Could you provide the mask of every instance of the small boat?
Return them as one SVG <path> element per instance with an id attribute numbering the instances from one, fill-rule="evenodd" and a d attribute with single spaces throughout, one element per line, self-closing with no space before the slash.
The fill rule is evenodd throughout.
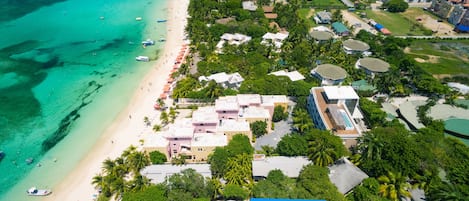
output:
<path id="1" fill-rule="evenodd" d="M 167 20 L 165 19 L 158 19 L 157 22 L 160 23 L 167 22 Z"/>
<path id="2" fill-rule="evenodd" d="M 24 161 L 29 165 L 33 163 L 34 161 L 34 159 L 33 158 L 29 158 Z"/>
<path id="3" fill-rule="evenodd" d="M 47 189 L 38 189 L 35 187 L 31 187 L 31 188 L 27 190 L 27 194 L 31 196 L 46 196 L 52 193 L 52 191 Z"/>
<path id="4" fill-rule="evenodd" d="M 150 61 L 149 57 L 145 56 L 137 56 L 136 59 L 136 61 L 142 61 L 146 62 Z"/>
<path id="5" fill-rule="evenodd" d="M 156 42 L 150 39 L 146 39 L 148 40 L 142 41 L 142 45 L 147 46 L 152 45 L 156 44 L 154 43 Z"/>
<path id="6" fill-rule="evenodd" d="M 136 17 L 135 20 L 137 21 L 141 21 L 142 19 L 142 17 Z"/>
<path id="7" fill-rule="evenodd" d="M 2 161 L 2 159 L 7 155 L 2 151 L 0 151 L 0 161 Z"/>

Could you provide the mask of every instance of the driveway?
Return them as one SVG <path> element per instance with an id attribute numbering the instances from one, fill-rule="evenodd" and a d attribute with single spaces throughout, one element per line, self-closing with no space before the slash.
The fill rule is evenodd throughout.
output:
<path id="1" fill-rule="evenodd" d="M 342 10 L 341 13 L 343 17 L 344 21 L 346 21 L 348 24 L 349 25 L 354 27 L 353 33 L 356 34 L 361 30 L 363 29 L 364 30 L 372 33 L 373 34 L 377 34 L 377 30 L 372 27 L 364 21 L 355 15 L 345 10 Z"/>
<path id="2" fill-rule="evenodd" d="M 275 148 L 282 137 L 292 132 L 292 112 L 295 105 L 295 103 L 291 101 L 290 100 L 288 108 L 289 116 L 286 120 L 275 123 L 274 128 L 274 129 L 271 133 L 264 135 L 259 138 L 256 139 L 256 142 L 254 146 L 255 150 L 262 150 L 261 146 L 267 145 Z"/>

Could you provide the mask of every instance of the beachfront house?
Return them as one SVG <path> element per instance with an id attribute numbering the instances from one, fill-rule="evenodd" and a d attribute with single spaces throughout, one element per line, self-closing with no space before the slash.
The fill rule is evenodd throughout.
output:
<path id="1" fill-rule="evenodd" d="M 324 86 L 322 87 L 315 87 L 311 88 L 307 101 L 307 109 L 316 127 L 323 130 L 328 130 L 341 138 L 346 147 L 350 147 L 356 145 L 356 138 L 360 137 L 365 129 L 366 128 L 362 120 L 363 116 L 358 107 L 359 103 L 359 97 L 355 91 L 351 86 Z"/>
<path id="2" fill-rule="evenodd" d="M 332 14 L 330 12 L 326 11 L 321 11 L 315 14 L 317 15 L 314 18 L 314 19 L 317 25 L 318 24 L 330 24 L 332 19 Z"/>
<path id="3" fill-rule="evenodd" d="M 280 49 L 282 45 L 284 40 L 288 37 L 289 33 L 285 31 L 286 32 L 271 33 L 269 32 L 263 35 L 262 38 L 261 44 L 269 46 L 272 44 L 273 44 L 275 48 Z"/>
<path id="4" fill-rule="evenodd" d="M 348 40 L 343 41 L 343 47 L 344 51 L 348 54 L 361 54 L 364 56 L 370 56 L 372 53 L 368 50 L 370 50 L 370 46 L 366 43 L 358 40 L 350 39 L 346 39 Z"/>
<path id="5" fill-rule="evenodd" d="M 362 58 L 356 61 L 355 67 L 358 69 L 362 69 L 373 78 L 375 75 L 376 74 L 380 73 L 384 73 L 388 71 L 390 67 L 389 63 L 377 58 Z"/>
<path id="6" fill-rule="evenodd" d="M 273 156 L 267 157 L 263 154 L 255 154 L 252 161 L 252 176 L 254 180 L 258 181 L 267 178 L 269 172 L 273 170 L 278 170 L 282 171 L 282 173 L 288 177 L 293 178 L 297 178 L 304 166 L 305 166 L 311 163 L 306 157 L 295 157 L 277 156 Z"/>
<path id="7" fill-rule="evenodd" d="M 338 66 L 330 64 L 323 64 L 319 65 L 310 71 L 312 75 L 321 81 L 321 86 L 328 85 L 338 85 L 342 83 L 343 81 L 347 76 L 347 72 L 342 68 Z"/>
<path id="8" fill-rule="evenodd" d="M 273 72 L 269 73 L 272 75 L 279 76 L 285 76 L 289 78 L 290 80 L 294 82 L 295 81 L 304 80 L 305 78 L 301 73 L 297 71 L 293 71 L 289 72 L 286 70 L 280 70 L 278 71 Z"/>
<path id="9" fill-rule="evenodd" d="M 147 166 L 140 171 L 141 175 L 142 175 L 149 179 L 151 183 L 156 184 L 163 183 L 169 177 L 170 177 L 175 174 L 179 174 L 183 171 L 188 169 L 192 169 L 194 170 L 205 178 L 211 178 L 212 174 L 211 175 L 210 165 L 208 164 L 189 164 L 179 165 L 165 164 L 161 164 L 159 165 L 153 165 Z"/>
<path id="10" fill-rule="evenodd" d="M 216 52 L 218 53 L 222 53 L 222 50 L 225 44 L 225 43 L 229 45 L 236 45 L 236 46 L 247 43 L 248 42 L 252 39 L 250 36 L 242 35 L 244 34 L 234 33 L 236 34 L 224 33 L 220 38 L 222 39 L 217 43 L 216 48 L 217 48 Z"/>
<path id="11" fill-rule="evenodd" d="M 220 72 L 220 73 L 213 74 L 209 76 L 201 76 L 198 78 L 199 82 L 205 81 L 208 82 L 212 80 L 219 84 L 223 87 L 225 88 L 229 88 L 238 89 L 241 85 L 244 80 L 244 79 L 240 74 L 236 72 L 234 73 L 228 74 L 224 72 Z"/>
<path id="12" fill-rule="evenodd" d="M 286 110 L 289 101 L 286 96 L 280 95 L 237 94 L 239 95 L 220 97 L 215 102 L 215 106 L 205 107 L 201 107 L 194 111 L 191 118 L 184 118 L 169 126 L 168 130 L 162 131 L 155 134 L 147 135 L 144 141 L 143 149 L 148 153 L 152 151 L 158 151 L 165 154 L 169 160 L 184 155 L 186 158 L 186 162 L 206 162 L 210 153 L 212 153 L 215 148 L 227 145 L 234 135 L 239 134 L 246 135 L 252 142 L 252 132 L 250 128 L 250 123 L 257 121 L 265 121 L 268 125 L 267 130 L 271 131 L 271 121 L 275 107 L 281 104 Z"/>

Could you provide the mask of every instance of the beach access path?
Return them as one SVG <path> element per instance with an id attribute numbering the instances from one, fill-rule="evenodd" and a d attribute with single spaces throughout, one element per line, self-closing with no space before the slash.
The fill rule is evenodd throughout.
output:
<path id="1" fill-rule="evenodd" d="M 42 199 L 47 201 L 58 200 L 71 200 L 76 201 L 93 200 L 93 194 L 97 193 L 91 183 L 93 177 L 101 171 L 102 162 L 107 158 L 113 159 L 121 155 L 122 152 L 131 145 L 138 146 L 142 133 L 152 129 L 145 126 L 143 122 L 143 117 L 159 117 L 159 112 L 153 109 L 156 100 L 162 92 L 165 84 L 181 47 L 184 43 L 184 30 L 188 16 L 187 11 L 189 0 L 168 0 L 168 7 L 167 37 L 164 47 L 154 68 L 149 71 L 134 94 L 128 106 L 119 114 L 111 125 L 101 136 L 90 151 L 86 154 L 74 169 L 56 186 L 52 188 L 53 193 L 49 196 Z"/>

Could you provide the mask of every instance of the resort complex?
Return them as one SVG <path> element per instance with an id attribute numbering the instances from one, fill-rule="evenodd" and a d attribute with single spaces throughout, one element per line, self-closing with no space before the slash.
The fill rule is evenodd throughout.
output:
<path id="1" fill-rule="evenodd" d="M 31 170 L 27 180 L 21 182 L 4 198 L 0 189 L 0 200 L 26 200 L 42 187 L 52 186 L 45 200 L 200 200 L 280 200 L 311 199 L 344 201 L 381 200 L 393 201 L 408 200 L 422 201 L 466 200 L 469 195 L 469 132 L 469 48 L 468 35 L 463 34 L 469 25 L 468 0 L 434 0 L 430 2 L 414 2 L 395 0 L 374 2 L 341 0 L 322 1 L 262 0 L 244 0 L 217 1 L 209 0 L 170 0 L 163 3 L 145 2 L 146 6 L 162 7 L 153 13 L 144 13 L 126 18 L 125 23 L 130 23 L 139 37 L 121 35 L 129 31 L 111 30 L 122 34 L 109 39 L 85 38 L 62 45 L 72 46 L 78 51 L 90 45 L 94 48 L 66 58 L 43 45 L 49 38 L 34 38 L 34 43 L 15 41 L 11 34 L 0 56 L 8 68 L 0 76 L 0 89 L 4 91 L 21 89 L 14 93 L 9 92 L 0 99 L 6 101 L 0 113 L 0 123 L 15 122 L 24 126 L 48 124 L 49 119 L 31 123 L 25 115 L 19 120 L 3 114 L 4 109 L 24 107 L 25 102 L 31 106 L 32 113 L 59 119 L 59 123 L 34 132 L 52 134 L 31 143 L 43 155 L 21 151 L 13 151 L 10 145 L 0 147 L 0 170 Z M 51 80 L 70 87 L 69 91 L 81 94 L 64 100 L 75 99 L 80 100 L 64 109 L 53 89 L 46 94 L 38 93 L 50 85 Z M 69 166 L 68 156 L 78 162 L 61 181 L 41 180 L 42 176 Z M 112 23 L 120 16 L 100 11 L 94 19 L 102 26 Z M 90 149 L 88 154 L 61 153 L 54 150 L 68 146 Z M 66 80 L 81 74 L 90 74 L 90 79 L 76 87 Z M 47 78 L 71 63 L 79 67 L 73 71 L 62 69 L 68 74 L 52 79 Z M 100 121 L 86 116 L 82 108 L 109 116 Z M 128 63 L 139 66 L 123 73 L 112 70 Z M 87 129 L 95 127 L 103 134 L 86 135 Z M 24 66 L 40 69 L 30 77 Z M 114 101 L 96 101 L 95 96 L 108 96 Z M 94 61 L 69 59 L 73 57 L 93 57 Z M 101 55 L 110 55 L 119 62 L 109 62 Z M 10 98 L 20 97 L 34 97 L 33 102 Z M 66 112 L 61 119 L 50 113 Z M 74 127 L 80 127 L 82 136 L 75 134 Z M 8 181 L 22 177 L 6 175 Z M 142 82 L 136 82 L 128 77 L 138 77 Z M 16 199 L 20 188 L 23 197 Z M 112 8 L 128 4 L 112 4 Z M 23 84 L 35 88 L 22 89 Z M 108 86 L 113 82 L 119 82 L 112 88 Z M 45 107 L 42 102 L 54 102 Z M 125 57 L 129 62 L 118 63 Z M 165 29 L 165 34 L 154 31 Z M 103 64 L 107 69 L 96 69 Z"/>

